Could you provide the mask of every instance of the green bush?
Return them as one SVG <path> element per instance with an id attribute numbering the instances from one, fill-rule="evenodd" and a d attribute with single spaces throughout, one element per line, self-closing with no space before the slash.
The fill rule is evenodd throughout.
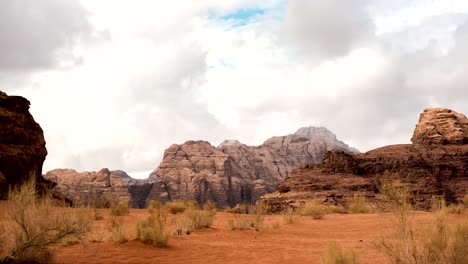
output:
<path id="1" fill-rule="evenodd" d="M 328 212 L 327 207 L 323 205 L 321 205 L 319 201 L 315 200 L 311 201 L 304 204 L 301 211 L 301 214 L 305 216 L 310 216 L 314 218 L 312 219 L 322 219 Z"/>
<path id="2" fill-rule="evenodd" d="M 363 194 L 359 194 L 355 193 L 353 197 L 354 198 L 351 198 L 349 206 L 349 212 L 355 214 L 365 213 L 369 213 L 372 212 L 372 207 L 367 203 L 367 199 L 366 198 Z"/>
<path id="3" fill-rule="evenodd" d="M 112 205 L 111 210 L 111 214 L 115 216 L 121 216 L 128 215 L 129 211 L 129 201 L 127 200 L 120 200 L 118 201 Z"/>
<path id="4" fill-rule="evenodd" d="M 358 256 L 353 249 L 344 251 L 343 250 L 336 242 L 329 242 L 324 252 L 321 257 L 321 264 L 356 264 L 360 263 Z"/>
<path id="5" fill-rule="evenodd" d="M 137 225 L 137 239 L 143 242 L 143 243 L 150 244 L 157 247 L 167 247 L 170 236 L 166 231 L 167 213 L 163 210 L 159 210 L 155 213 L 150 215 L 147 219 L 143 220 L 138 220 Z"/>

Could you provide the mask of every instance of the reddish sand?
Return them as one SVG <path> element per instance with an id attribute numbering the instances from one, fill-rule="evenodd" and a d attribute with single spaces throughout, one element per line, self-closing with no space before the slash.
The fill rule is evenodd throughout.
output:
<path id="1" fill-rule="evenodd" d="M 267 216 L 265 222 L 267 229 L 260 232 L 249 230 L 228 230 L 227 221 L 234 216 L 226 213 L 217 213 L 212 228 L 196 231 L 190 235 L 176 236 L 171 237 L 168 248 L 158 248 L 135 241 L 135 228 L 137 219 L 142 218 L 148 215 L 148 211 L 144 209 L 132 209 L 129 216 L 125 216 L 126 229 L 130 241 L 122 244 L 107 242 L 93 242 L 58 248 L 56 252 L 55 263 L 62 263 L 162 263 L 240 263 L 318 263 L 321 255 L 328 241 L 335 241 L 344 247 L 351 247 L 355 249 L 363 263 L 388 263 L 387 258 L 370 244 L 390 231 L 389 214 L 358 214 L 342 215 L 338 214 L 326 215 L 322 220 L 314 220 L 309 217 L 302 217 L 298 223 L 292 224 L 285 224 L 281 215 Z M 431 224 L 431 214 L 422 212 L 416 212 L 414 219 L 417 226 L 426 226 Z M 104 233 L 107 223 L 106 219 L 109 215 L 109 210 L 104 210 L 104 220 L 94 221 L 95 229 Z M 468 211 L 463 215 L 450 215 L 449 219 L 450 223 L 455 223 L 468 218 Z M 275 229 L 270 225 L 276 221 L 280 222 L 280 227 Z M 5 219 L 4 209 L 0 213 L 0 219 Z M 183 216 L 177 214 L 176 219 Z M 175 217 L 171 215 L 169 221 Z"/>

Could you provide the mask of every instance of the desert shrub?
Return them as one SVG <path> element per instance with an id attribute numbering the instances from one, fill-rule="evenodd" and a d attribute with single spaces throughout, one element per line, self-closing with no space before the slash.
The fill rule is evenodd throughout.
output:
<path id="1" fill-rule="evenodd" d="M 235 214 L 248 214 L 251 206 L 248 204 L 237 204 L 235 207 L 225 210 L 225 212 Z"/>
<path id="2" fill-rule="evenodd" d="M 274 229 L 278 229 L 280 226 L 280 222 L 276 220 L 271 223 L 271 227 Z"/>
<path id="3" fill-rule="evenodd" d="M 161 205 L 160 201 L 156 200 L 151 200 L 148 205 L 148 210 L 150 214 L 154 213 L 154 212 L 159 210 L 161 209 Z"/>
<path id="4" fill-rule="evenodd" d="M 56 202 L 49 193 L 44 194 L 42 198 L 37 197 L 35 187 L 35 180 L 30 180 L 18 188 L 13 189 L 9 193 L 9 199 L 12 206 L 9 212 L 9 218 L 13 221 L 6 231 L 14 240 L 14 244 L 11 252 L 7 253 L 6 261 L 21 263 L 25 262 L 44 263 L 50 263 L 53 254 L 50 250 L 51 245 L 59 244 L 66 240 L 73 239 L 81 240 L 86 233 L 90 230 L 90 224 L 91 218 L 87 211 L 71 211 L 64 207 L 59 207 L 53 206 Z"/>
<path id="5" fill-rule="evenodd" d="M 315 219 L 322 219 L 324 215 L 326 215 L 328 213 L 327 208 L 326 206 L 320 204 L 320 202 L 316 200 L 314 200 L 304 204 L 301 211 L 301 214 L 305 216 L 312 216 L 314 220 Z"/>
<path id="6" fill-rule="evenodd" d="M 195 201 L 182 201 L 177 200 L 170 202 L 166 202 L 164 206 L 166 210 L 173 214 L 181 213 L 188 209 L 197 209 L 198 207 L 198 203 Z"/>
<path id="7" fill-rule="evenodd" d="M 195 230 L 204 228 L 208 228 L 212 225 L 213 219 L 217 211 L 213 210 L 197 210 L 191 209 L 187 211 L 186 220 L 186 227 L 187 231 Z"/>
<path id="8" fill-rule="evenodd" d="M 95 208 L 94 207 L 94 211 L 93 218 L 95 220 L 102 220 L 104 219 L 101 209 Z"/>
<path id="9" fill-rule="evenodd" d="M 463 199 L 463 203 L 466 209 L 467 207 L 468 209 L 468 194 L 465 194 Z"/>
<path id="10" fill-rule="evenodd" d="M 346 209 L 343 206 L 339 205 L 328 205 L 327 207 L 326 205 L 327 214 L 340 213 L 340 214 L 347 213 Z"/>
<path id="11" fill-rule="evenodd" d="M 169 235 L 166 231 L 167 213 L 163 210 L 159 210 L 151 215 L 146 219 L 137 221 L 137 239 L 143 242 L 143 243 L 150 244 L 157 247 L 166 247 L 168 243 L 169 239 Z"/>
<path id="12" fill-rule="evenodd" d="M 230 230 L 241 229 L 254 229 L 260 232 L 263 227 L 264 217 L 267 212 L 267 206 L 259 202 L 257 205 L 249 207 L 249 214 L 235 214 L 233 219 L 228 220 L 228 225 Z"/>
<path id="13" fill-rule="evenodd" d="M 128 200 L 119 200 L 112 205 L 111 210 L 111 214 L 114 216 L 123 216 L 128 214 L 129 212 L 129 204 Z"/>
<path id="14" fill-rule="evenodd" d="M 293 224 L 298 222 L 300 218 L 300 210 L 299 208 L 295 208 L 289 207 L 288 209 L 283 212 L 283 217 L 284 221 L 288 224 Z"/>
<path id="15" fill-rule="evenodd" d="M 108 222 L 108 230 L 110 233 L 110 239 L 112 242 L 119 243 L 124 243 L 128 241 L 128 240 L 126 232 L 124 225 L 124 220 L 122 217 L 116 216 L 112 215 L 114 216 L 109 217 Z"/>
<path id="16" fill-rule="evenodd" d="M 217 210 L 215 203 L 210 200 L 208 200 L 203 206 L 203 210 L 208 211 Z"/>
<path id="17" fill-rule="evenodd" d="M 387 255 L 392 263 L 418 264 L 421 263 L 448 263 L 455 264 L 468 263 L 468 223 L 457 224 L 453 229 L 448 225 L 447 216 L 447 210 L 444 210 L 445 203 L 438 202 L 440 209 L 433 212 L 434 220 L 434 224 L 430 225 L 431 229 L 426 230 L 420 238 L 415 237 L 414 227 L 411 220 L 408 188 L 403 185 L 387 185 L 382 193 L 386 194 L 393 207 L 393 211 L 396 220 L 393 237 L 387 240 L 382 239 L 374 244 Z"/>
<path id="18" fill-rule="evenodd" d="M 349 208 L 349 212 L 355 214 L 365 213 L 369 213 L 372 212 L 372 208 L 367 202 L 367 201 L 366 197 L 362 194 L 355 193 L 351 199 L 350 198 Z"/>
<path id="19" fill-rule="evenodd" d="M 329 242 L 325 250 L 320 259 L 322 264 L 356 264 L 360 263 L 358 256 L 355 252 L 355 251 L 351 249 L 349 250 L 344 250 L 335 242 Z"/>
<path id="20" fill-rule="evenodd" d="M 463 214 L 464 210 L 464 205 L 460 204 L 452 204 L 448 206 L 447 205 L 446 211 L 447 209 L 447 213 L 452 214 Z"/>

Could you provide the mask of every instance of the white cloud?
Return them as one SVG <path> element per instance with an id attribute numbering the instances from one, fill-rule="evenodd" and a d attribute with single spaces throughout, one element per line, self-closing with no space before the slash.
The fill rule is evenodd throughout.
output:
<path id="1" fill-rule="evenodd" d="M 408 142 L 420 111 L 429 105 L 442 105 L 468 114 L 468 99 L 465 90 L 467 64 L 464 59 L 468 53 L 467 13 L 463 2 L 452 1 L 456 7 L 437 1 L 436 9 L 422 0 L 411 6 L 405 1 L 349 1 L 328 1 L 322 4 L 302 1 L 207 0 L 203 1 L 108 1 L 83 0 L 88 20 L 81 23 L 92 25 L 83 32 L 92 36 L 65 47 L 56 43 L 46 52 L 38 52 L 50 62 L 22 73 L 8 74 L 14 66 L 0 68 L 0 84 L 9 93 L 22 95 L 31 100 L 31 112 L 44 129 L 49 153 L 45 165 L 45 170 L 68 166 L 79 170 L 97 170 L 103 167 L 126 170 L 130 175 L 140 177 L 158 166 L 165 147 L 191 139 L 205 139 L 216 145 L 229 137 L 248 144 L 259 144 L 270 137 L 294 132 L 298 127 L 310 125 L 327 126 L 340 138 L 364 150 L 388 144 Z M 57 49 L 66 51 L 74 60 L 58 60 L 54 53 Z M 252 9 L 256 15 L 237 23 L 243 14 L 235 12 Z M 402 18 L 408 15 L 415 19 L 407 23 Z M 389 7 L 396 11 L 392 14 L 386 11 Z M 71 33 L 78 37 L 82 32 Z"/>

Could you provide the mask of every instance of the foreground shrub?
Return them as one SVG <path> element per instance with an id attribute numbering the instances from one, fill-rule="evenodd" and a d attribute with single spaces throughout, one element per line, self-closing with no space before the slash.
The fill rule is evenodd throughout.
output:
<path id="1" fill-rule="evenodd" d="M 81 240 L 84 235 L 90 230 L 90 225 L 91 215 L 84 211 L 71 211 L 64 207 L 57 207 L 53 205 L 56 203 L 47 193 L 43 198 L 36 197 L 35 185 L 35 181 L 32 180 L 9 192 L 9 200 L 12 205 L 9 213 L 9 217 L 12 222 L 6 231 L 14 240 L 14 244 L 11 251 L 5 259 L 5 262 L 20 263 L 28 262 L 39 263 L 49 263 L 53 257 L 49 247 L 52 245 L 62 243 L 63 241 L 76 239 Z"/>
<path id="2" fill-rule="evenodd" d="M 128 200 L 120 200 L 118 201 L 112 205 L 111 210 L 111 214 L 115 216 L 121 216 L 128 215 L 129 211 L 129 204 Z"/>
<path id="3" fill-rule="evenodd" d="M 315 200 L 303 204 L 305 205 L 302 207 L 301 214 L 305 216 L 310 216 L 314 218 L 312 219 L 322 219 L 324 215 L 326 215 L 328 212 L 327 207 L 323 205 L 321 205 L 319 201 Z"/>
<path id="4" fill-rule="evenodd" d="M 138 220 L 137 225 L 137 239 L 143 242 L 143 243 L 150 244 L 157 247 L 166 247 L 168 243 L 169 239 L 169 235 L 164 228 L 166 228 L 167 214 L 164 210 L 158 210 L 158 211 L 150 215 L 147 219 L 143 220 Z"/>
<path id="5" fill-rule="evenodd" d="M 198 207 L 198 203 L 195 201 L 181 201 L 175 200 L 177 201 L 167 202 L 165 203 L 164 208 L 168 211 L 173 214 L 181 213 L 188 209 L 197 209 Z"/>
<path id="6" fill-rule="evenodd" d="M 122 217 L 114 216 L 110 216 L 108 220 L 108 230 L 110 233 L 110 239 L 112 242 L 119 243 L 124 243 L 128 241 L 127 235 L 125 229 L 124 223 L 124 219 Z"/>
<path id="7" fill-rule="evenodd" d="M 365 213 L 369 213 L 372 212 L 372 208 L 367 202 L 367 201 L 366 197 L 362 194 L 355 193 L 353 197 L 354 198 L 351 198 L 349 205 L 349 212 L 355 214 Z"/>
<path id="8" fill-rule="evenodd" d="M 457 264 L 468 263 L 468 222 L 461 223 L 452 228 L 448 225 L 447 216 L 447 210 L 443 209 L 444 204 L 440 202 L 441 208 L 433 213 L 434 223 L 429 229 L 424 232 L 420 239 L 416 237 L 410 213 L 409 196 L 408 188 L 403 185 L 387 185 L 384 191 L 392 205 L 396 221 L 394 228 L 394 233 L 391 239 L 383 239 L 376 243 L 377 248 L 386 254 L 392 263 L 406 263 L 410 264 L 429 263 L 444 263 Z"/>
<path id="9" fill-rule="evenodd" d="M 360 263 L 358 256 L 353 249 L 344 251 L 336 242 L 329 242 L 325 250 L 320 259 L 321 260 L 321 264 L 356 264 Z"/>
<path id="10" fill-rule="evenodd" d="M 194 230 L 211 227 L 216 211 L 214 210 L 196 210 L 192 209 L 187 212 L 186 220 L 187 224 L 187 230 L 192 231 L 190 230 Z"/>

